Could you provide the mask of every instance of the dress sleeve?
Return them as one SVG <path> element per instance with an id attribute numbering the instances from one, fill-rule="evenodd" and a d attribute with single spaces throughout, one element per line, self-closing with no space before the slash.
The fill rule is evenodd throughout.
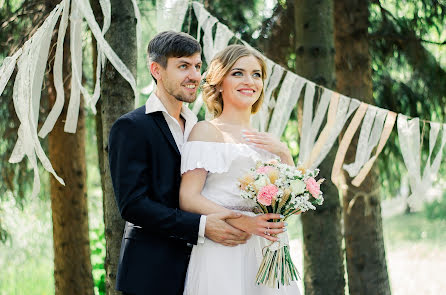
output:
<path id="1" fill-rule="evenodd" d="M 184 174 L 185 172 L 199 168 L 202 168 L 212 173 L 223 173 L 228 171 L 233 157 L 228 156 L 231 152 L 231 147 L 226 145 L 211 142 L 195 141 L 191 141 L 184 144 L 182 152 L 181 165 L 181 174 Z"/>
<path id="2" fill-rule="evenodd" d="M 181 161 L 181 174 L 183 174 L 190 170 L 201 168 L 211 173 L 223 173 L 228 172 L 233 161 L 242 158 L 247 157 L 251 158 L 254 162 L 263 160 L 263 161 L 275 158 L 277 159 L 278 157 L 264 150 L 257 148 L 252 148 L 245 144 L 237 144 L 217 142 L 189 141 L 183 145 Z"/>

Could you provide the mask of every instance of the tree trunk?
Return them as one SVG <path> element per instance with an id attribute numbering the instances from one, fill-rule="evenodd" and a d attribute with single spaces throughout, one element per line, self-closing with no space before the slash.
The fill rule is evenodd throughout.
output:
<path id="1" fill-rule="evenodd" d="M 102 77 L 101 94 L 102 104 L 101 108 L 102 124 L 102 132 L 103 136 L 102 147 L 104 158 L 103 165 L 105 166 L 101 170 L 101 177 L 104 184 L 104 215 L 106 246 L 106 257 L 105 261 L 107 294 L 120 294 L 115 289 L 116 274 L 124 225 L 124 221 L 120 215 L 115 200 L 110 174 L 108 160 L 108 135 L 112 125 L 120 116 L 134 109 L 134 94 L 128 82 L 124 80 L 111 64 L 107 61 L 105 69 Z M 112 20 L 110 28 L 106 35 L 106 38 L 110 45 L 136 78 L 137 53 L 136 42 L 136 21 L 133 6 L 131 1 L 111 0 Z"/>
<path id="2" fill-rule="evenodd" d="M 67 295 L 72 294 L 94 294 L 90 251 L 86 176 L 85 139 L 85 116 L 83 108 L 83 99 L 81 101 L 76 134 L 64 133 L 64 127 L 70 95 L 70 79 L 65 78 L 71 76 L 71 61 L 65 56 L 63 67 L 65 102 L 63 111 L 49 136 L 49 156 L 54 169 L 64 180 L 66 185 L 62 186 L 54 177 L 50 177 L 52 217 L 53 225 L 55 294 Z M 56 94 L 53 82 L 53 73 L 51 69 L 49 77 L 48 97 L 52 106 L 55 102 Z M 64 54 L 68 55 L 70 51 L 68 40 L 70 35 L 67 29 L 64 46 Z M 54 50 L 49 60 L 54 60 Z"/>
<path id="3" fill-rule="evenodd" d="M 314 211 L 302 214 L 302 219 L 304 242 L 304 276 L 305 294 L 317 295 L 338 294 L 344 294 L 344 261 L 342 245 L 341 207 L 337 189 L 331 181 L 329 181 L 335 154 L 337 149 L 335 145 L 320 166 L 320 176 L 326 179 L 322 187 L 324 194 L 325 201 L 323 206 L 319 207 Z M 317 1 L 295 1 L 295 31 L 296 53 L 296 73 L 320 85 L 333 89 L 335 84 L 334 46 L 333 25 L 333 1 L 329 0 Z"/>
<path id="4" fill-rule="evenodd" d="M 342 193 L 343 197 L 345 239 L 349 290 L 350 294 L 391 294 L 387 270 L 382 225 L 379 186 L 376 170 L 374 168 L 359 188 L 348 185 L 343 185 Z M 371 58 L 369 53 L 368 36 L 369 18 L 368 1 L 352 0 L 335 1 L 335 32 L 337 91 L 351 97 L 357 97 L 368 103 L 373 103 L 371 68 Z M 358 131 L 347 152 L 345 163 L 354 162 L 358 136 Z M 351 179 L 348 174 L 344 172 L 344 178 L 347 184 L 351 183 Z"/>

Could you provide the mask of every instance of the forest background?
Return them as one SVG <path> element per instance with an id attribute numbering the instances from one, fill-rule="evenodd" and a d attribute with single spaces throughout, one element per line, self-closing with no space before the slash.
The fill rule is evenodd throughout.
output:
<path id="1" fill-rule="evenodd" d="M 444 123 L 446 112 L 446 3 L 432 0 L 394 1 L 318 1 L 316 5 L 310 1 L 242 1 L 217 0 L 202 2 L 207 9 L 241 38 L 264 53 L 268 58 L 288 69 L 319 84 L 377 106 L 413 117 Z M 57 130 L 47 139 L 41 141 L 50 159 L 63 158 L 70 162 L 81 163 L 79 170 L 85 179 L 79 192 L 73 192 L 71 199 L 64 194 L 57 195 L 51 188 L 51 176 L 41 170 L 42 188 L 38 198 L 29 198 L 32 187 L 32 173 L 26 163 L 10 164 L 8 160 L 15 143 L 19 122 L 12 107 L 12 80 L 1 95 L 0 114 L 0 240 L 0 294 L 61 294 L 65 274 L 55 271 L 57 260 L 69 259 L 53 250 L 56 238 L 53 226 L 57 213 L 64 217 L 64 223 L 69 224 L 80 216 L 66 214 L 62 209 L 71 204 L 79 204 L 75 197 L 81 195 L 87 206 L 78 212 L 88 211 L 88 223 L 79 226 L 87 229 L 91 284 L 86 283 L 87 294 L 106 294 L 107 279 L 105 259 L 106 252 L 103 199 L 104 184 L 101 180 L 101 152 L 97 145 L 103 141 L 97 127 L 102 121 L 85 108 L 82 113 L 84 127 L 78 125 L 77 152 L 72 153 L 57 144 L 64 139 Z M 343 218 L 349 204 L 349 191 L 339 191 L 339 205 L 331 205 L 338 216 L 340 227 L 334 230 L 341 250 L 341 279 L 323 284 L 328 289 L 332 283 L 346 286 L 339 294 L 367 294 L 356 290 L 355 279 L 363 273 L 355 264 L 355 254 L 349 256 L 349 249 L 366 246 L 367 241 L 358 239 L 358 245 L 351 245 L 346 237 L 370 230 L 377 233 L 374 240 L 379 258 L 380 269 L 374 270 L 381 278 L 375 287 L 379 294 L 440 294 L 446 287 L 440 275 L 446 271 L 446 166 L 442 165 L 438 180 L 432 188 L 426 188 L 427 199 L 421 208 L 410 208 L 406 201 L 410 190 L 395 128 L 377 163 L 374 175 L 369 178 L 368 187 L 379 187 L 379 194 L 371 198 L 377 201 L 372 210 L 373 219 L 364 221 L 372 229 L 361 227 L 361 221 L 350 228 L 351 220 Z M 13 54 L 35 31 L 58 1 L 2 0 L 0 4 L 0 64 L 5 57 Z M 156 25 L 157 1 L 137 1 L 142 17 L 142 47 L 134 50 L 139 92 L 137 106 L 144 104 L 151 79 L 145 60 L 145 46 L 157 31 Z M 309 261 L 304 262 L 304 248 L 320 249 L 313 244 L 318 242 L 305 237 L 307 222 L 296 217 L 289 225 L 294 257 L 300 271 L 304 273 L 306 294 L 328 294 L 320 291 L 309 274 L 312 270 Z M 82 35 L 83 53 L 83 84 L 93 91 L 95 78 L 95 42 L 85 24 Z M 301 64 L 308 61 L 301 49 L 309 43 L 321 40 L 330 40 L 319 47 L 333 50 L 309 51 L 313 58 L 321 59 L 332 56 L 332 69 L 315 68 L 325 74 L 313 75 Z M 282 138 L 287 143 L 296 159 L 299 153 L 301 104 L 297 104 Z M 324 17 L 332 20 L 331 42 L 330 35 L 316 41 L 309 41 L 299 33 L 299 28 L 306 26 L 305 17 L 315 22 L 315 27 L 330 28 L 324 24 Z M 40 118 L 46 118 L 54 97 L 50 83 L 46 81 L 42 93 L 42 105 Z M 358 93 L 353 90 L 359 88 L 345 73 L 345 67 L 355 77 L 369 77 L 371 83 Z M 189 8 L 182 30 L 196 36 L 196 21 Z M 342 59 L 342 52 L 357 55 L 350 65 Z M 340 44 L 344 36 L 351 36 L 351 42 Z M 317 262 L 315 268 L 328 269 L 323 262 Z M 428 146 L 423 144 L 423 158 L 427 158 Z M 423 132 L 425 144 L 429 140 L 427 132 Z M 53 73 L 48 66 L 46 74 L 49 78 Z M 67 202 L 55 206 L 55 200 Z M 98 4 L 91 0 L 93 10 Z M 364 41 L 368 47 L 357 46 Z M 49 55 L 55 57 L 53 46 Z M 198 116 L 203 119 L 203 110 Z"/>

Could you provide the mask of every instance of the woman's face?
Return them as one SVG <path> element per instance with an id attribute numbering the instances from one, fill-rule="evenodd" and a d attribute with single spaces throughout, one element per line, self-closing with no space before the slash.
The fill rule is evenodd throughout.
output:
<path id="1" fill-rule="evenodd" d="M 252 106 L 259 98 L 263 88 L 262 70 L 257 58 L 253 56 L 247 56 L 239 58 L 224 78 L 221 85 L 222 95 L 224 106 L 231 105 L 239 109 L 250 109 Z"/>

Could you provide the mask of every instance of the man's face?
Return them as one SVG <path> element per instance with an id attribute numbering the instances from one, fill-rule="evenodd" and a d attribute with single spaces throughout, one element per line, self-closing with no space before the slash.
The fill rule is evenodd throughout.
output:
<path id="1" fill-rule="evenodd" d="M 190 103 L 195 101 L 197 92 L 201 78 L 201 68 L 202 64 L 200 52 L 188 57 L 174 57 L 168 58 L 166 69 L 160 67 L 160 72 L 161 78 L 158 82 L 158 85 L 163 87 L 168 94 L 174 97 L 179 101 Z"/>

